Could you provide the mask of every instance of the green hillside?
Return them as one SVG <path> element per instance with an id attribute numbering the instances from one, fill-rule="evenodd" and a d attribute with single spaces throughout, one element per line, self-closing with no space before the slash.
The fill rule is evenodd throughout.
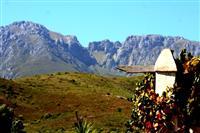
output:
<path id="1" fill-rule="evenodd" d="M 38 75 L 30 77 L 20 78 L 13 81 L 9 81 L 14 87 L 15 93 L 12 93 L 12 96 L 8 97 L 8 93 L 7 95 L 8 99 L 12 102 L 15 110 L 15 115 L 22 115 L 24 120 L 25 129 L 28 133 L 31 132 L 63 132 L 61 131 L 70 132 L 74 132 L 75 113 L 77 110 L 82 117 L 86 120 L 94 123 L 94 127 L 104 132 L 113 131 L 124 131 L 125 129 L 124 123 L 130 118 L 131 110 L 131 102 L 128 101 L 127 98 L 131 97 L 134 92 L 135 84 L 142 77 L 131 77 L 127 78 L 123 77 L 104 77 L 92 74 L 80 73 L 72 73 L 67 72 L 63 73 L 60 73 L 44 75 Z"/>

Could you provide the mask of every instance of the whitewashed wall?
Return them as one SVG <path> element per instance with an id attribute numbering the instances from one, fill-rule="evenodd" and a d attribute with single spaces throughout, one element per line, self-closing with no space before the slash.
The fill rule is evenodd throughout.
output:
<path id="1" fill-rule="evenodd" d="M 157 93 L 161 96 L 164 91 L 166 91 L 167 87 L 173 87 L 174 83 L 175 83 L 175 79 L 176 73 L 174 72 L 156 72 L 156 88 L 155 86 L 156 93 Z"/>

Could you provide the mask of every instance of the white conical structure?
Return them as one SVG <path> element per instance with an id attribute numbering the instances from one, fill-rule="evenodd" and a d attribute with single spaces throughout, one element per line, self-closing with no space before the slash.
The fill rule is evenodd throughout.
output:
<path id="1" fill-rule="evenodd" d="M 156 74 L 156 84 L 155 89 L 156 93 L 157 93 L 161 96 L 164 91 L 166 91 L 167 87 L 173 87 L 173 86 L 175 82 L 176 75 L 177 69 L 176 64 L 173 57 L 172 53 L 170 49 L 165 49 L 163 50 L 162 50 L 158 58 L 157 59 L 156 64 L 155 62 L 154 70 Z"/>
<path id="2" fill-rule="evenodd" d="M 158 57 L 156 62 L 155 64 L 154 71 L 157 72 L 176 72 L 177 70 L 176 64 L 173 57 L 172 53 L 170 49 L 163 49 Z"/>

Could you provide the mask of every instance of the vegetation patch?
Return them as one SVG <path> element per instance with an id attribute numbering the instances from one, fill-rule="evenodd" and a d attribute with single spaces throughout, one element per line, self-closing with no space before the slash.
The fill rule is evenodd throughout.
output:
<path id="1" fill-rule="evenodd" d="M 75 130 L 74 122 L 76 121 L 75 112 L 77 111 L 81 114 L 84 119 L 93 123 L 93 127 L 99 131 L 108 132 L 112 130 L 117 127 L 115 130 L 122 132 L 126 130 L 124 125 L 130 115 L 131 102 L 126 99 L 132 97 L 132 95 L 135 91 L 135 83 L 141 80 L 143 76 L 137 77 L 105 77 L 92 74 L 81 73 L 73 72 L 60 72 L 55 74 L 37 75 L 30 77 L 26 77 L 13 80 L 15 81 L 6 80 L 0 83 L 1 84 L 5 82 L 4 86 L 9 84 L 14 92 L 8 100 L 15 104 L 14 111 L 16 116 L 21 115 L 23 116 L 23 122 L 25 127 L 25 131 L 28 132 L 74 132 Z M 5 91 L 0 94 L 4 95 Z"/>

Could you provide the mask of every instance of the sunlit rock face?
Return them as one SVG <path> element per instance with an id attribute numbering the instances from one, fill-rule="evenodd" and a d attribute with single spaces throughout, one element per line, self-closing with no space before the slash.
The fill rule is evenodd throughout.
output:
<path id="1" fill-rule="evenodd" d="M 88 72 L 101 74 L 108 75 L 118 75 L 119 73 L 115 68 L 119 65 L 153 65 L 162 49 L 169 48 L 174 50 L 174 55 L 177 56 L 182 49 L 185 48 L 193 54 L 196 55 L 200 55 L 200 42 L 190 41 L 181 37 L 173 37 L 157 35 L 131 36 L 127 37 L 124 42 L 118 42 L 120 41 L 113 42 L 108 39 L 101 41 L 90 42 L 87 48 L 83 47 L 76 36 L 72 35 L 64 35 L 51 31 L 44 26 L 32 22 L 22 21 L 19 22 L 15 22 L 9 25 L 0 27 L 0 77 L 12 78 L 37 74 L 44 73 L 50 73 L 60 71 L 71 71 Z"/>
<path id="2" fill-rule="evenodd" d="M 43 26 L 32 22 L 20 21 L 22 22 L 16 22 L 4 27 L 0 28 L 0 71 L 0 77 L 9 78 L 13 78 L 17 77 L 37 74 L 44 73 L 50 73 L 60 71 L 73 71 L 92 72 L 88 67 L 96 64 L 96 59 L 90 56 L 89 52 L 86 48 L 82 47 L 78 40 L 75 36 L 64 36 L 58 33 L 52 32 Z"/>
<path id="3" fill-rule="evenodd" d="M 124 42 L 113 42 L 109 40 L 105 40 L 96 42 L 91 42 L 89 45 L 88 49 L 91 55 L 93 55 L 101 66 L 105 68 L 114 68 L 119 65 L 154 65 L 157 58 L 160 53 L 162 49 L 168 48 L 174 50 L 173 55 L 177 58 L 182 49 L 186 48 L 188 52 L 190 52 L 194 55 L 200 55 L 200 42 L 190 41 L 181 37 L 162 36 L 160 35 L 145 35 L 143 36 L 128 36 Z"/>

